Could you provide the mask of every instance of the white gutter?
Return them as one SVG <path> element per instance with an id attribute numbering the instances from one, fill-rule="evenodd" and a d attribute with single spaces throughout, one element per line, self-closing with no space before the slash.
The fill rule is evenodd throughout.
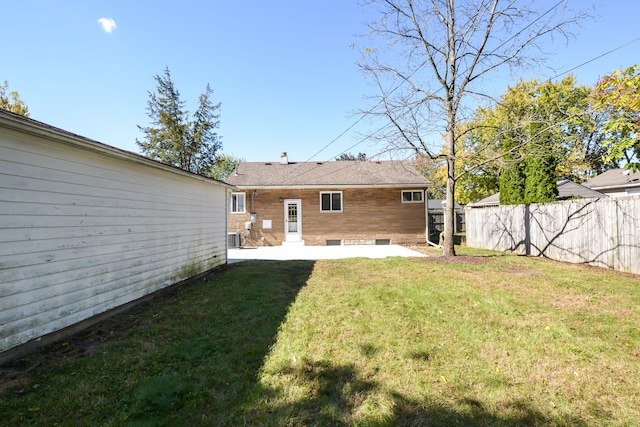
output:
<path id="1" fill-rule="evenodd" d="M 272 189 L 277 190 L 294 189 L 298 190 L 313 189 L 328 189 L 371 188 L 396 188 L 400 189 L 423 188 L 431 186 L 423 183 L 421 184 L 414 183 L 410 184 L 324 184 L 292 185 L 279 185 L 275 186 L 263 185 L 232 185 L 236 188 L 242 190 L 268 190 Z"/>

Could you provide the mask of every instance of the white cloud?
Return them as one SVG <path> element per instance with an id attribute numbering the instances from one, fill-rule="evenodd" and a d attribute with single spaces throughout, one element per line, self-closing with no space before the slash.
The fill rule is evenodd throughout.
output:
<path id="1" fill-rule="evenodd" d="M 106 33 L 112 33 L 112 32 L 117 26 L 115 21 L 111 18 L 103 18 L 105 17 L 98 19 L 98 21 Z"/>

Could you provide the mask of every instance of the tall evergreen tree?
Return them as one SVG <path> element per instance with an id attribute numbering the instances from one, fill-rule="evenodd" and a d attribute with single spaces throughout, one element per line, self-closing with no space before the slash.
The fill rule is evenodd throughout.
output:
<path id="1" fill-rule="evenodd" d="M 226 178 L 246 159 L 235 157 L 229 154 L 223 154 L 216 156 L 216 161 L 215 163 L 207 174 L 208 177 L 222 181 L 226 180 Z"/>
<path id="2" fill-rule="evenodd" d="M 214 105 L 211 101 L 211 96 L 213 92 L 208 84 L 205 91 L 199 98 L 199 105 L 198 109 L 194 115 L 194 121 L 190 124 L 188 137 L 191 144 L 188 151 L 195 154 L 190 160 L 196 167 L 195 173 L 202 174 L 207 174 L 216 162 L 216 154 L 222 147 L 221 139 L 217 135 L 214 130 L 219 127 L 219 114 L 215 114 L 220 108 L 220 103 Z"/>
<path id="3" fill-rule="evenodd" d="M 519 148 L 520 142 L 516 139 L 516 135 L 511 134 L 502 139 L 501 144 L 503 150 L 505 154 L 502 159 L 502 167 L 499 178 L 500 194 L 500 204 L 505 205 L 522 203 L 524 197 L 525 181 L 525 172 L 523 160 Z"/>
<path id="4" fill-rule="evenodd" d="M 500 203 L 505 205 L 522 203 L 524 198 L 526 177 L 524 160 L 529 137 L 529 118 L 533 103 L 531 92 L 536 83 L 520 81 L 513 87 L 509 87 L 507 91 L 501 98 L 501 102 L 495 109 L 495 125 L 498 129 L 496 133 L 498 144 L 503 154 L 499 181 L 500 187 Z"/>
<path id="5" fill-rule="evenodd" d="M 591 142 L 594 137 L 595 118 L 585 112 L 588 108 L 589 89 L 583 86 L 576 86 L 574 77 L 571 75 L 560 81 L 540 83 L 536 80 L 525 82 L 521 81 L 516 86 L 508 88 L 494 114 L 499 129 L 497 137 L 504 155 L 500 179 L 501 204 L 540 203 L 555 201 L 558 195 L 557 180 L 562 177 L 575 179 L 589 169 L 597 166 L 591 159 Z"/>
<path id="6" fill-rule="evenodd" d="M 3 84 L 0 87 L 0 108 L 28 117 L 29 115 L 28 108 L 26 104 L 20 99 L 20 94 L 16 91 L 9 91 L 8 82 L 5 80 Z"/>
<path id="7" fill-rule="evenodd" d="M 187 113 L 184 109 L 185 103 L 180 98 L 180 94 L 172 82 L 169 69 L 165 68 L 163 76 L 158 75 L 154 77 L 158 85 L 156 92 L 149 92 L 147 111 L 151 121 L 151 125 L 146 127 L 137 126 L 145 135 L 142 141 L 135 139 L 142 153 L 155 160 L 194 173 L 204 175 L 208 173 L 216 160 L 216 154 L 222 147 L 220 138 L 214 130 L 219 127 L 219 114 L 220 104 L 213 104 L 210 99 L 212 92 L 208 84 L 205 92 L 200 96 L 198 109 L 190 121 Z"/>
<path id="8" fill-rule="evenodd" d="M 545 153 L 538 155 L 530 155 L 525 158 L 524 167 L 524 188 L 522 199 L 517 203 L 522 203 L 526 204 L 552 202 L 556 201 L 558 196 L 557 175 L 558 160 L 556 156 L 551 153 Z"/>

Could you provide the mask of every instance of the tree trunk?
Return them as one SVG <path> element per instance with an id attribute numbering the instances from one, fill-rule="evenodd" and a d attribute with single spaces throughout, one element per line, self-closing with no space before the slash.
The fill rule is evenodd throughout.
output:
<path id="1" fill-rule="evenodd" d="M 455 157 L 454 136 L 453 129 L 451 128 L 447 131 L 446 140 L 448 148 L 447 161 L 446 199 L 444 210 L 444 233 L 443 256 L 455 256 L 454 238 L 455 224 L 455 181 L 454 177 L 455 169 Z"/>

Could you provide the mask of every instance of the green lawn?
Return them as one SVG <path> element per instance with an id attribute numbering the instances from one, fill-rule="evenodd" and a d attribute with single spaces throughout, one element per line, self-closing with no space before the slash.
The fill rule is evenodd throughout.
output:
<path id="1" fill-rule="evenodd" d="M 258 261 L 240 263 L 224 269 L 202 281 L 182 287 L 48 349 L 0 369 L 0 425 L 204 425 L 262 425 L 285 426 L 330 425 L 410 426 L 435 425 L 550 425 L 635 426 L 640 418 L 640 280 L 637 276 L 537 259 L 480 252 L 452 260 L 443 258 L 274 262 Z"/>

